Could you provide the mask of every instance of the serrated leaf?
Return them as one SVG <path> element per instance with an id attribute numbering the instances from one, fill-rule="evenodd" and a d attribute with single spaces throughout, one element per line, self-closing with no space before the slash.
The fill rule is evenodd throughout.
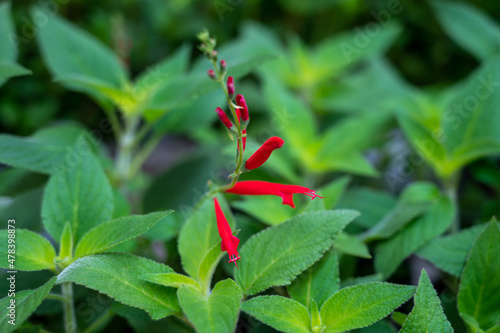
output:
<path id="1" fill-rule="evenodd" d="M 49 16 L 45 24 L 37 28 L 37 39 L 45 62 L 54 77 L 59 77 L 75 75 L 99 80 L 105 82 L 115 88 L 120 89 L 127 85 L 127 75 L 118 58 L 109 48 L 93 37 L 64 19 L 56 16 Z M 81 91 L 85 91 L 100 96 L 99 92 L 77 84 L 72 84 L 67 87 Z M 35 7 L 32 12 L 32 17 L 42 16 L 47 17 L 40 8 Z"/>
<path id="2" fill-rule="evenodd" d="M 338 291 L 340 282 L 339 276 L 338 259 L 335 250 L 331 250 L 323 256 L 323 258 L 297 277 L 287 288 L 288 293 L 290 297 L 302 304 L 308 309 L 310 306 L 313 299 L 320 309 L 324 302 L 331 296 Z"/>
<path id="3" fill-rule="evenodd" d="M 484 13 L 471 5 L 464 2 L 434 1 L 430 3 L 436 14 L 438 19 L 447 33 L 454 41 L 472 54 L 480 61 L 500 52 L 500 26 L 494 20 L 490 18 Z"/>
<path id="4" fill-rule="evenodd" d="M 15 238 L 11 238 L 16 242 L 13 244 L 15 247 L 15 253 L 12 253 L 15 257 L 14 269 L 9 270 L 17 270 L 30 271 L 48 269 L 54 269 L 55 267 L 54 261 L 56 254 L 54 248 L 48 240 L 42 236 L 29 230 L 19 229 L 15 229 Z M 5 268 L 9 268 L 8 255 L 9 255 L 8 250 L 10 249 L 8 241 L 9 240 L 8 235 L 12 235 L 6 230 L 0 230 L 0 248 L 1 262 L 0 267 Z"/>
<path id="5" fill-rule="evenodd" d="M 178 246 L 181 257 L 181 262 L 184 269 L 191 277 L 197 277 L 200 265 L 206 255 L 211 249 L 216 244 L 220 241 L 220 237 L 218 233 L 213 200 L 207 198 L 197 210 L 193 212 L 184 225 L 179 235 Z M 231 228 L 234 228 L 234 221 L 225 200 L 220 196 L 218 200 Z"/>
<path id="6" fill-rule="evenodd" d="M 100 164 L 89 150 L 86 154 L 80 155 L 76 161 L 67 169 L 52 175 L 46 187 L 42 207 L 43 222 L 47 230 L 56 240 L 60 239 L 65 223 L 70 222 L 76 245 L 85 233 L 94 227 L 111 218 L 113 207 L 113 194 L 107 178 Z"/>
<path id="7" fill-rule="evenodd" d="M 342 289 L 327 300 L 321 309 L 320 314 L 322 319 L 322 323 L 326 326 L 325 333 L 332 333 L 341 332 L 370 325 L 389 315 L 392 311 L 410 298 L 415 293 L 415 286 L 409 286 L 378 282 L 373 282 L 354 286 Z"/>
<path id="8" fill-rule="evenodd" d="M 377 245 L 375 251 L 375 269 L 377 273 L 382 273 L 386 278 L 393 274 L 402 261 L 426 243 L 447 230 L 452 222 L 455 214 L 454 207 L 448 198 L 442 197 L 429 207 L 428 211 L 423 215 L 413 221 L 401 230 L 390 239 L 382 242 Z"/>
<path id="9" fill-rule="evenodd" d="M 199 290 L 186 286 L 181 286 L 178 291 L 178 297 L 182 309 L 188 318 L 194 325 L 197 332 L 203 333 L 207 332 L 214 333 L 234 331 L 238 317 L 241 299 L 243 296 L 242 292 L 238 285 L 231 279 L 227 279 L 217 283 L 212 291 L 209 295 L 202 295 Z"/>
<path id="10" fill-rule="evenodd" d="M 188 276 L 176 273 L 147 273 L 149 274 L 144 274 L 139 277 L 146 281 L 157 284 L 163 285 L 169 287 L 179 288 L 183 285 L 191 286 L 196 288 L 200 288 L 197 282 Z"/>
<path id="11" fill-rule="evenodd" d="M 244 244 L 240 251 L 240 269 L 235 272 L 235 279 L 246 295 L 253 295 L 272 286 L 287 285 L 299 274 L 321 257 L 326 250 L 331 246 L 336 237 L 348 223 L 352 221 L 358 214 L 354 211 L 344 210 L 336 210 L 301 214 L 284 223 L 265 230 L 253 236 Z"/>
<path id="12" fill-rule="evenodd" d="M 159 212 L 142 215 L 135 215 L 118 218 L 101 224 L 93 228 L 83 235 L 76 248 L 75 254 L 75 258 L 105 251 L 121 243 L 139 236 L 171 214 L 174 211 L 167 211 L 163 212 Z"/>
<path id="13" fill-rule="evenodd" d="M 275 197 L 267 196 L 249 196 L 241 200 L 233 202 L 232 206 L 246 213 L 260 221 L 268 225 L 277 225 L 289 219 L 294 216 L 295 210 L 287 205 L 279 205 L 279 201 Z"/>
<path id="14" fill-rule="evenodd" d="M 249 314 L 264 323 L 279 331 L 284 332 L 305 333 L 310 332 L 311 320 L 309 313 L 306 307 L 295 300 L 279 296 L 258 296 L 242 303 L 241 307 L 243 311 Z"/>
<path id="15" fill-rule="evenodd" d="M 38 307 L 49 293 L 56 280 L 55 276 L 39 288 L 32 290 L 26 290 L 16 293 L 15 297 L 6 297 L 0 300 L 0 306 L 4 314 L 0 318 L 0 331 L 4 333 L 8 333 L 13 331 L 19 327 Z M 15 300 L 15 307 L 14 311 L 15 321 L 14 319 L 15 325 L 9 324 L 8 321 L 13 319 L 7 315 L 11 311 L 7 309 L 11 304 L 11 300 Z"/>
<path id="16" fill-rule="evenodd" d="M 356 285 L 363 284 L 371 282 L 382 282 L 383 278 L 382 274 L 373 274 L 371 275 L 362 276 L 356 277 L 352 277 L 341 281 L 340 287 L 341 289 Z"/>
<path id="17" fill-rule="evenodd" d="M 59 241 L 60 246 L 59 257 L 62 258 L 68 257 L 72 258 L 73 256 L 74 243 L 73 240 L 73 233 L 71 229 L 71 224 L 67 221 L 62 232 L 60 242 Z"/>
<path id="18" fill-rule="evenodd" d="M 417 255 L 431 262 L 437 267 L 454 276 L 460 277 L 466 262 L 467 257 L 475 239 L 484 228 L 484 224 L 466 229 L 454 234 L 434 239 L 417 252 Z"/>
<path id="19" fill-rule="evenodd" d="M 498 291 L 500 287 L 500 232 L 499 228 L 493 219 L 477 237 L 471 249 L 461 277 L 457 301 L 460 314 L 468 324 L 477 329 L 487 330 L 497 325 L 500 321 L 500 295 Z"/>
<path id="20" fill-rule="evenodd" d="M 453 330 L 444 313 L 439 299 L 425 270 L 422 271 L 414 299 L 414 307 L 412 311 L 408 316 L 399 332 L 405 333 L 420 332 L 433 332 L 452 333 Z"/>
<path id="21" fill-rule="evenodd" d="M 175 293 L 175 289 L 161 286 L 144 281 L 139 277 L 146 273 L 170 273 L 174 271 L 169 267 L 151 260 L 126 253 L 108 253 L 93 255 L 77 259 L 59 274 L 56 283 L 72 282 L 103 293 L 124 304 L 143 309 L 155 320 L 168 316 L 180 310 Z"/>
<path id="22" fill-rule="evenodd" d="M 82 128 L 74 126 L 58 126 L 39 131 L 30 137 L 21 137 L 5 134 L 0 135 L 0 162 L 14 167 L 21 168 L 37 172 L 48 174 L 68 167 L 73 161 L 80 150 L 76 150 L 89 142 L 89 137 Z"/>
<path id="23" fill-rule="evenodd" d="M 200 285 L 202 291 L 210 291 L 210 286 L 214 272 L 218 264 L 221 259 L 225 254 L 225 252 L 221 251 L 221 242 L 219 242 L 213 246 L 203 259 L 199 266 L 197 278 Z"/>

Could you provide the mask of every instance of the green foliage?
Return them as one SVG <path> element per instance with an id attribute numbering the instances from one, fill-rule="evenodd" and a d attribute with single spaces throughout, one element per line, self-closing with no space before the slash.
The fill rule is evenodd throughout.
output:
<path id="1" fill-rule="evenodd" d="M 295 300 L 279 296 L 258 296 L 242 303 L 242 310 L 264 323 L 274 328 L 279 331 L 286 332 L 293 332 L 302 333 L 311 332 L 311 319 L 308 311 L 306 307 Z"/>
<path id="2" fill-rule="evenodd" d="M 173 212 L 171 211 L 152 213 L 145 215 L 133 215 L 119 218 L 101 224 L 91 229 L 85 233 L 77 245 L 75 252 L 75 258 L 105 251 L 119 244 L 136 237 L 142 234 L 156 224 L 160 222 Z"/>
<path id="3" fill-rule="evenodd" d="M 493 219 L 476 238 L 470 251 L 461 277 L 458 296 L 458 307 L 460 314 L 471 330 L 487 330 L 497 325 L 500 321 L 500 294 L 497 292 L 500 287 L 500 258 L 498 254 L 500 253 L 500 231 L 496 222 Z"/>
<path id="4" fill-rule="evenodd" d="M 452 333 L 453 329 L 444 314 L 438 297 L 425 270 L 422 270 L 418 287 L 414 297 L 414 307 L 412 311 L 405 320 L 400 332 L 435 332 Z"/>
<path id="5" fill-rule="evenodd" d="M 143 309 L 155 320 L 168 316 L 180 310 L 174 289 L 161 286 L 144 281 L 139 276 L 145 273 L 168 273 L 173 272 L 170 267 L 147 259 L 123 253 L 111 253 L 107 254 L 98 254 L 85 257 L 76 260 L 57 276 L 57 283 L 73 282 L 98 291 L 111 297 L 124 304 Z"/>
<path id="6" fill-rule="evenodd" d="M 326 326 L 325 332 L 331 333 L 338 332 L 342 332 L 357 328 L 365 327 L 389 315 L 392 311 L 410 298 L 415 293 L 415 287 L 375 282 L 373 283 L 368 283 L 342 289 L 327 300 L 321 309 L 320 314 L 322 319 L 322 323 Z"/>
<path id="7" fill-rule="evenodd" d="M 8 230 L 0 230 L 0 254 L 2 257 L 0 267 L 5 268 L 9 268 L 8 258 L 15 258 L 15 269 L 29 271 L 47 269 L 55 270 L 55 265 L 54 260 L 56 255 L 54 247 L 51 244 L 47 239 L 40 235 L 31 231 L 22 229 L 8 229 L 16 233 L 9 232 Z M 12 257 L 8 257 L 8 250 L 14 248 L 15 250 Z M 13 247 L 8 247 L 9 243 L 9 239 L 14 239 Z M 15 235 L 15 238 L 10 238 L 7 235 Z"/>
<path id="8" fill-rule="evenodd" d="M 435 265 L 444 271 L 457 277 L 460 277 L 464 268 L 468 254 L 476 238 L 485 227 L 481 225 L 465 229 L 455 234 L 437 238 L 430 242 L 418 251 L 417 254 L 423 258 L 430 261 Z"/>
<path id="9" fill-rule="evenodd" d="M 57 279 L 53 277 L 42 286 L 34 290 L 25 290 L 20 292 L 16 292 L 15 297 L 6 296 L 0 300 L 0 305 L 4 314 L 0 319 L 0 332 L 10 333 L 20 326 L 38 307 L 49 293 Z M 15 300 L 14 318 L 7 315 L 10 311 L 9 306 L 11 306 L 11 300 Z M 15 325 L 9 324 L 8 321 L 14 319 Z"/>
<path id="10" fill-rule="evenodd" d="M 500 40 L 497 38 L 500 33 L 500 25 L 490 18 L 483 12 L 464 2 L 435 1 L 431 3 L 438 19 L 447 33 L 454 41 L 481 61 L 486 59 L 493 55 L 500 53 Z"/>
<path id="11" fill-rule="evenodd" d="M 320 308 L 328 298 L 338 291 L 340 282 L 339 275 L 338 260 L 336 252 L 334 250 L 330 250 L 320 260 L 300 275 L 287 287 L 287 291 L 291 298 L 302 304 L 307 308 L 309 308 L 313 300 Z"/>
<path id="12" fill-rule="evenodd" d="M 85 233 L 97 225 L 110 219 L 113 209 L 113 195 L 108 181 L 98 161 L 88 149 L 84 155 L 77 156 L 75 164 L 68 166 L 66 170 L 62 170 L 52 175 L 46 187 L 42 210 L 43 222 L 47 230 L 55 239 L 59 240 L 66 222 L 71 224 L 74 242 L 78 243 Z"/>
<path id="13" fill-rule="evenodd" d="M 347 224 L 351 222 L 359 213 L 347 210 L 337 210 L 302 214 L 284 223 L 265 230 L 251 237 L 244 245 L 239 252 L 241 257 L 240 269 L 235 272 L 235 279 L 246 295 L 253 295 L 272 286 L 287 285 L 300 273 L 320 258 L 326 250 L 330 247 L 337 236 Z M 265 255 L 257 255 L 259 253 Z"/>
<path id="14" fill-rule="evenodd" d="M 237 284 L 231 279 L 226 279 L 217 283 L 211 293 L 208 295 L 201 294 L 197 289 L 184 285 L 179 288 L 178 295 L 180 305 L 190 321 L 194 324 L 197 332 L 229 332 L 234 331 L 238 317 L 241 299 L 243 295 L 241 290 Z"/>

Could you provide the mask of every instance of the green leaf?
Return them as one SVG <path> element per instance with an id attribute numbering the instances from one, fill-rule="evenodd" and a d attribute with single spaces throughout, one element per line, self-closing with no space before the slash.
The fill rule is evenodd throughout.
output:
<path id="1" fill-rule="evenodd" d="M 295 214 L 294 208 L 284 205 L 279 205 L 280 201 L 276 197 L 266 196 L 249 196 L 241 200 L 233 202 L 232 206 L 244 212 L 258 220 L 268 225 L 277 225 L 293 217 Z"/>
<path id="2" fill-rule="evenodd" d="M 73 240 L 73 233 L 71 229 L 71 225 L 68 221 L 66 223 L 63 230 L 59 244 L 60 244 L 60 248 L 59 257 L 62 258 L 68 257 L 72 258 L 73 256 L 74 243 Z"/>
<path id="3" fill-rule="evenodd" d="M 144 281 L 139 277 L 146 273 L 170 273 L 174 271 L 169 267 L 151 260 L 126 253 L 107 253 L 93 255 L 77 259 L 59 274 L 56 283 L 72 282 L 103 293 L 124 304 L 143 309 L 155 320 L 168 316 L 180 310 L 174 289 L 161 286 Z"/>
<path id="4" fill-rule="evenodd" d="M 345 331 L 368 326 L 376 322 L 390 314 L 393 310 L 409 299 L 415 293 L 415 287 L 409 286 L 378 282 L 373 282 L 354 286 L 342 289 L 327 300 L 321 309 L 320 313 L 323 323 L 326 327 L 325 333 L 333 333 Z"/>
<path id="5" fill-rule="evenodd" d="M 290 297 L 304 305 L 308 309 L 311 305 L 312 299 L 321 308 L 325 301 L 336 292 L 338 291 L 340 282 L 339 276 L 338 259 L 335 250 L 331 250 L 323 256 L 323 258 L 297 277 L 287 288 L 288 293 Z"/>
<path id="6" fill-rule="evenodd" d="M 187 286 L 181 286 L 178 291 L 178 297 L 182 309 L 190 321 L 194 324 L 196 331 L 201 333 L 210 332 L 214 333 L 225 332 L 231 332 L 235 330 L 236 324 L 238 317 L 242 292 L 238 285 L 232 279 L 227 279 L 217 283 L 212 291 L 209 295 L 204 295 L 194 288 Z"/>
<path id="7" fill-rule="evenodd" d="M 338 237 L 334 245 L 335 249 L 345 254 L 367 259 L 370 259 L 371 257 L 369 250 L 366 244 L 356 236 L 350 235 L 343 232 Z"/>
<path id="8" fill-rule="evenodd" d="M 48 240 L 42 236 L 29 230 L 19 229 L 8 229 L 12 231 L 15 230 L 15 234 L 7 232 L 9 230 L 0 230 L 0 248 L 1 262 L 0 267 L 12 270 L 35 271 L 33 270 L 54 269 L 55 267 L 54 261 L 56 254 L 54 248 Z M 13 248 L 9 246 L 8 239 L 12 239 L 16 242 L 10 245 L 15 245 L 15 253 L 11 254 L 15 257 L 14 270 L 10 267 L 8 250 Z M 15 238 L 9 238 L 8 235 L 15 235 Z"/>
<path id="9" fill-rule="evenodd" d="M 401 333 L 424 332 L 433 332 L 452 333 L 453 330 L 444 313 L 439 299 L 425 270 L 422 271 L 416 293 L 414 297 L 414 307 L 411 313 L 409 314 L 400 331 Z"/>
<path id="10" fill-rule="evenodd" d="M 386 278 L 393 274 L 402 261 L 426 243 L 447 230 L 452 223 L 455 213 L 454 207 L 448 198 L 442 197 L 431 205 L 426 213 L 410 223 L 391 238 L 378 244 L 375 249 L 375 269 L 377 273 L 382 273 Z"/>
<path id="11" fill-rule="evenodd" d="M 4 333 L 8 333 L 13 331 L 19 327 L 39 306 L 49 293 L 57 278 L 53 277 L 42 286 L 34 290 L 25 290 L 20 292 L 16 292 L 15 297 L 6 297 L 0 300 L 0 306 L 4 314 L 0 318 L 0 331 Z M 14 311 L 15 315 L 15 325 L 9 324 L 9 320 L 14 319 L 8 316 L 9 310 L 6 311 L 11 304 L 11 300 L 15 300 L 15 307 Z"/>
<path id="12" fill-rule="evenodd" d="M 44 59 L 50 71 L 54 77 L 77 76 L 93 80 L 98 80 L 104 82 L 112 87 L 120 90 L 125 87 L 128 83 L 127 75 L 117 56 L 106 46 L 92 36 L 65 20 L 56 16 L 52 16 L 48 17 L 41 9 L 35 7 L 32 12 L 32 17 L 42 16 L 47 18 L 47 23 L 37 28 L 37 39 Z M 84 86 L 77 84 L 71 84 L 67 87 L 82 91 L 89 92 L 100 97 L 100 92 L 88 86 Z"/>
<path id="13" fill-rule="evenodd" d="M 163 212 L 158 212 L 145 215 L 135 215 L 118 218 L 101 224 L 88 231 L 81 239 L 76 248 L 75 254 L 75 258 L 105 251 L 121 243 L 139 236 L 171 214 L 174 211 L 167 211 Z"/>
<path id="14" fill-rule="evenodd" d="M 32 73 L 31 71 L 15 63 L 11 63 L 2 61 L 0 61 L 0 85 L 4 82 L 1 82 L 12 77 L 20 76 L 25 75 Z"/>
<path id="15" fill-rule="evenodd" d="M 311 332 L 311 319 L 308 311 L 306 307 L 295 300 L 279 296 L 258 296 L 242 303 L 241 307 L 243 311 L 249 314 L 264 323 L 279 331 L 284 332 L 304 333 Z"/>
<path id="16" fill-rule="evenodd" d="M 197 282 L 188 276 L 176 273 L 147 273 L 149 274 L 144 274 L 139 277 L 146 281 L 157 284 L 163 285 L 169 287 L 179 288 L 183 285 L 191 286 L 196 288 L 200 288 Z"/>
<path id="17" fill-rule="evenodd" d="M 356 277 L 352 277 L 341 281 L 340 289 L 341 287 L 341 289 L 356 285 L 363 284 L 371 282 L 382 282 L 383 278 L 382 274 L 374 274 L 370 275 Z"/>
<path id="18" fill-rule="evenodd" d="M 484 228 L 484 224 L 470 228 L 461 230 L 460 232 L 450 235 L 434 239 L 417 252 L 419 256 L 431 262 L 437 267 L 454 276 L 459 277 L 462 273 L 467 257 L 475 239 Z"/>
<path id="19" fill-rule="evenodd" d="M 251 237 L 243 246 L 239 252 L 241 258 L 240 263 L 240 269 L 235 272 L 235 279 L 246 295 L 253 295 L 272 286 L 288 285 L 295 277 L 320 258 L 333 242 L 342 229 L 358 215 L 356 211 L 342 210 L 337 210 L 301 214 L 282 224 L 267 229 Z"/>
<path id="20" fill-rule="evenodd" d="M 17 41 L 13 37 L 15 34 L 15 30 L 14 25 L 11 18 L 11 2 L 2 2 L 0 5 L 0 61 L 11 62 L 15 61 L 17 54 Z"/>
<path id="21" fill-rule="evenodd" d="M 67 169 L 52 175 L 46 187 L 42 207 L 43 222 L 47 230 L 55 239 L 59 240 L 66 222 L 71 224 L 74 242 L 77 244 L 84 234 L 94 227 L 110 219 L 113 211 L 113 194 L 106 176 L 100 164 L 91 152 L 87 151 L 86 154 L 82 155 Z"/>
<path id="22" fill-rule="evenodd" d="M 468 324 L 477 329 L 487 330 L 497 325 L 500 321 L 500 295 L 498 291 L 500 287 L 500 231 L 496 222 L 492 220 L 477 237 L 471 249 L 464 269 L 460 281 L 458 297 L 458 307 L 460 314 Z"/>
<path id="23" fill-rule="evenodd" d="M 325 209 L 329 210 L 334 208 L 344 193 L 347 187 L 351 180 L 350 176 L 343 176 L 321 187 L 319 193 L 325 196 L 325 197 L 322 201 L 324 205 Z"/>
<path id="24" fill-rule="evenodd" d="M 500 34 L 500 26 L 494 20 L 490 18 L 484 13 L 473 6 L 464 2 L 434 1 L 429 4 L 431 4 L 438 19 L 447 33 L 454 41 L 481 61 L 486 59 L 495 54 L 500 53 L 500 40 L 498 37 Z"/>
<path id="25" fill-rule="evenodd" d="M 90 143 L 89 135 L 80 127 L 64 125 L 41 130 L 30 137 L 20 137 L 4 134 L 0 135 L 0 162 L 15 167 L 48 174 L 63 169 L 69 168 L 71 163 L 82 153 L 86 143 Z"/>
<path id="26" fill-rule="evenodd" d="M 184 225 L 179 235 L 178 246 L 181 259 L 182 265 L 186 273 L 195 278 L 197 277 L 200 265 L 207 254 L 219 241 L 220 237 L 218 233 L 213 200 L 210 198 L 206 198 L 198 209 L 192 213 Z M 231 228 L 234 228 L 234 222 L 226 202 L 221 195 L 218 200 Z"/>
<path id="27" fill-rule="evenodd" d="M 197 278 L 200 285 L 202 291 L 210 291 L 210 286 L 214 272 L 218 264 L 221 259 L 225 254 L 225 252 L 221 251 L 221 241 L 212 247 L 203 259 L 199 266 Z"/>

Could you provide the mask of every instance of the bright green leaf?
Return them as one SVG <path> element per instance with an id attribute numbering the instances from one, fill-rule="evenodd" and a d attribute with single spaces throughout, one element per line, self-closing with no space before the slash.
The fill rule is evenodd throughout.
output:
<path id="1" fill-rule="evenodd" d="M 370 325 L 389 315 L 392 311 L 410 298 L 415 293 L 415 287 L 409 286 L 378 282 L 368 283 L 342 289 L 327 300 L 321 309 L 320 313 L 323 323 L 326 327 L 325 333 L 332 333 L 341 332 Z"/>
<path id="2" fill-rule="evenodd" d="M 320 309 L 324 302 L 331 296 L 338 291 L 340 282 L 339 277 L 338 259 L 335 250 L 331 250 L 323 256 L 323 258 L 297 277 L 287 288 L 288 293 L 290 297 L 309 308 L 313 299 Z"/>
<path id="3" fill-rule="evenodd" d="M 146 281 L 157 284 L 164 285 L 164 286 L 178 288 L 183 285 L 191 286 L 196 288 L 200 288 L 197 282 L 189 277 L 188 276 L 176 273 L 148 273 L 140 276 L 140 278 Z"/>
<path id="4" fill-rule="evenodd" d="M 235 282 L 230 279 L 226 279 L 217 283 L 212 291 L 209 295 L 204 295 L 194 288 L 186 286 L 181 286 L 178 291 L 178 297 L 182 309 L 188 318 L 194 325 L 197 332 L 203 333 L 207 332 L 214 333 L 234 331 L 238 317 L 241 299 L 243 295 L 241 290 Z"/>
<path id="5" fill-rule="evenodd" d="M 471 249 L 461 277 L 458 296 L 458 308 L 461 315 L 468 324 L 478 329 L 487 330 L 497 325 L 500 321 L 500 293 L 498 293 L 500 286 L 500 231 L 496 222 L 492 220 L 477 237 Z"/>
<path id="6" fill-rule="evenodd" d="M 425 270 L 422 270 L 420 279 L 414 299 L 414 307 L 412 311 L 408 316 L 402 327 L 401 332 L 411 333 L 416 332 L 433 332 L 452 333 L 453 330 L 444 313 L 439 299 Z"/>
<path id="7" fill-rule="evenodd" d="M 9 233 L 8 230 L 0 230 L 0 250 L 1 262 L 0 267 L 12 270 L 21 270 L 28 271 L 48 269 L 54 269 L 55 267 L 54 261 L 56 254 L 54 248 L 48 240 L 42 236 L 29 230 L 19 229 L 9 229 L 11 230 L 15 230 L 15 233 Z M 10 264 L 8 261 L 8 250 L 10 249 L 8 239 L 12 239 L 16 242 L 10 245 L 14 245 L 15 251 L 13 255 L 15 258 L 14 269 L 10 268 Z M 8 235 L 15 235 L 15 238 L 9 238 Z"/>
<path id="8" fill-rule="evenodd" d="M 251 237 L 243 246 L 239 252 L 241 258 L 240 262 L 240 269 L 235 272 L 235 279 L 246 295 L 253 295 L 272 286 L 287 285 L 299 274 L 321 257 L 325 251 L 329 248 L 341 230 L 359 214 L 355 211 L 343 210 L 336 210 L 301 214 L 284 223 L 265 230 Z"/>
<path id="9" fill-rule="evenodd" d="M 5 297 L 0 300 L 0 307 L 2 310 L 3 314 L 0 318 L 0 331 L 4 333 L 10 333 L 19 327 L 39 306 L 49 293 L 57 278 L 54 277 L 40 287 L 34 290 L 26 290 L 16 293 L 15 297 Z M 6 310 L 11 304 L 11 300 L 15 300 L 14 319 L 15 325 L 9 324 L 9 322 L 12 318 L 7 315 L 11 310 Z"/>
<path id="10" fill-rule="evenodd" d="M 279 331 L 285 332 L 304 333 L 310 332 L 311 320 L 309 313 L 306 307 L 295 300 L 279 296 L 258 296 L 242 303 L 242 310 L 264 323 Z"/>
<path id="11" fill-rule="evenodd" d="M 158 212 L 145 215 L 134 215 L 118 218 L 101 224 L 93 228 L 83 235 L 76 248 L 75 254 L 75 258 L 105 251 L 121 243 L 139 236 L 171 214 L 174 211 L 167 211 L 163 212 Z"/>
<path id="12" fill-rule="evenodd" d="M 110 253 L 93 255 L 77 259 L 58 275 L 57 283 L 72 282 L 100 292 L 107 295 L 124 304 L 143 309 L 150 314 L 151 318 L 155 320 L 168 316 L 180 310 L 175 293 L 175 289 L 157 285 L 142 280 L 140 276 L 147 273 L 170 273 L 174 271 L 167 266 L 148 259 L 124 253 Z"/>
<path id="13" fill-rule="evenodd" d="M 233 202 L 232 206 L 239 209 L 260 221 L 268 225 L 277 225 L 289 219 L 295 215 L 295 209 L 286 205 L 281 205 L 279 198 L 268 196 L 249 196 L 241 200 Z"/>
<path id="14" fill-rule="evenodd" d="M 60 242 L 59 241 L 60 246 L 59 257 L 62 258 L 68 257 L 72 258 L 73 256 L 74 245 L 73 238 L 73 233 L 71 229 L 71 224 L 67 221 L 62 232 Z"/>
<path id="15" fill-rule="evenodd" d="M 214 272 L 218 264 L 221 259 L 226 253 L 221 250 L 221 241 L 212 247 L 203 259 L 199 266 L 197 278 L 200 285 L 202 291 L 210 291 L 210 286 Z"/>
<path id="16" fill-rule="evenodd" d="M 345 254 L 367 259 L 370 259 L 371 257 L 369 250 L 366 244 L 356 236 L 350 235 L 346 233 L 340 233 L 333 247 L 340 252 Z"/>

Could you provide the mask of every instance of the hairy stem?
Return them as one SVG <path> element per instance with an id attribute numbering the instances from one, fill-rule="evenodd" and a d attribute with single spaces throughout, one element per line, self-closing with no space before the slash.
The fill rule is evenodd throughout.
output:
<path id="1" fill-rule="evenodd" d="M 446 196 L 450 199 L 454 208 L 455 213 L 452 225 L 450 229 L 451 233 L 455 233 L 459 231 L 461 227 L 460 224 L 460 213 L 458 201 L 458 188 L 459 174 L 460 173 L 456 172 L 444 180 L 444 188 Z"/>
<path id="2" fill-rule="evenodd" d="M 77 329 L 77 325 L 74 306 L 73 295 L 73 286 L 71 282 L 67 282 L 62 284 L 62 293 L 63 297 L 67 299 L 67 301 L 63 302 L 64 318 L 64 325 L 66 333 L 76 333 Z"/>

